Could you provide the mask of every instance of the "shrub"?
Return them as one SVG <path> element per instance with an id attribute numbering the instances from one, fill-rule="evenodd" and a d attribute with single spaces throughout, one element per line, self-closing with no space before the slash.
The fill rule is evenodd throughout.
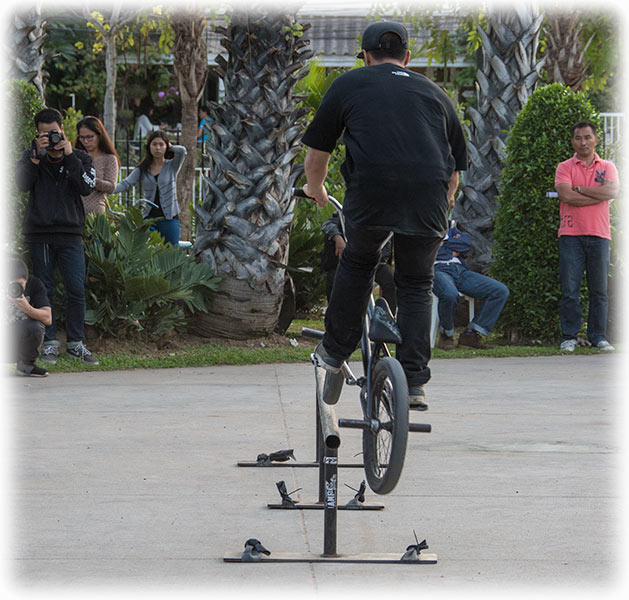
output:
<path id="1" fill-rule="evenodd" d="M 65 135 L 67 139 L 74 143 L 77 135 L 76 126 L 83 117 L 82 112 L 72 107 L 70 107 L 65 110 L 65 112 L 63 120 L 63 124 Z"/>
<path id="2" fill-rule="evenodd" d="M 186 325 L 185 306 L 190 313 L 208 310 L 210 300 L 217 287 L 219 279 L 207 264 L 198 263 L 179 248 L 163 244 L 161 236 L 150 228 L 152 220 L 143 220 L 139 207 L 130 207 L 115 223 L 103 215 L 90 215 L 86 222 L 85 249 L 87 267 L 86 288 L 86 323 L 93 326 L 100 335 L 119 336 L 136 332 L 159 336 Z"/>
<path id="3" fill-rule="evenodd" d="M 9 172 L 13 174 L 15 164 L 23 151 L 30 147 L 32 141 L 36 134 L 34 119 L 35 114 L 44 107 L 36 87 L 32 84 L 20 79 L 11 79 L 8 88 L 8 103 L 12 111 L 12 131 L 10 137 L 11 151 Z M 28 193 L 21 192 L 12 184 L 9 224 L 12 233 L 10 246 L 12 251 L 20 253 L 21 224 L 24 209 L 28 199 Z"/>
<path id="4" fill-rule="evenodd" d="M 509 134 L 506 149 L 505 167 L 502 172 L 496 217 L 493 252 L 495 260 L 491 270 L 492 276 L 504 282 L 510 289 L 510 297 L 501 315 L 502 331 L 510 332 L 512 337 L 555 339 L 560 335 L 559 320 L 560 284 L 558 261 L 557 232 L 559 224 L 559 200 L 546 197 L 546 193 L 554 190 L 554 177 L 556 165 L 574 154 L 570 141 L 573 125 L 580 120 L 589 120 L 598 124 L 598 116 L 584 93 L 574 93 L 563 84 L 556 83 L 539 88 L 531 97 L 518 116 Z"/>

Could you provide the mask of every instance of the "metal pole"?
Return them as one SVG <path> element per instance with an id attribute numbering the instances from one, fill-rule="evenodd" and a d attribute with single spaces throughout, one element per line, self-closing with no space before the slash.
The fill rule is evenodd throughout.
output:
<path id="1" fill-rule="evenodd" d="M 323 556 L 328 557 L 332 557 L 337 556 L 337 512 L 338 490 L 338 452 L 337 448 L 331 448 L 326 446 L 325 459 L 324 458 L 325 482 L 324 519 L 324 547 Z"/>
<path id="2" fill-rule="evenodd" d="M 323 369 L 315 367 L 316 391 L 318 419 L 317 418 L 318 439 L 320 436 L 320 446 L 324 447 L 323 465 L 320 464 L 320 499 L 323 499 L 324 513 L 324 549 L 323 556 L 330 557 L 337 555 L 337 514 L 338 492 L 338 448 L 340 444 L 340 436 L 334 408 L 323 401 L 323 395 L 326 375 Z M 323 483 L 321 477 L 323 471 Z"/>
<path id="3" fill-rule="evenodd" d="M 323 504 L 325 496 L 325 484 L 324 461 L 324 446 L 322 442 L 323 436 L 321 425 L 321 420 L 318 397 L 317 399 L 316 406 L 316 460 L 319 465 L 319 487 L 318 502 Z"/>

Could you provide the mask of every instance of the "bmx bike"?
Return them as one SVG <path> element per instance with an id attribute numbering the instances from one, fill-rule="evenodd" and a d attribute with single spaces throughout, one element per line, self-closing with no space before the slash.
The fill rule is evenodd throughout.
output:
<path id="1" fill-rule="evenodd" d="M 356 386 L 360 389 L 360 403 L 363 419 L 338 419 L 338 426 L 347 428 L 362 429 L 363 462 L 368 485 L 377 494 L 389 494 L 397 485 L 403 469 L 409 432 L 431 432 L 430 424 L 409 423 L 408 385 L 402 365 L 390 353 L 387 344 L 401 344 L 402 337 L 384 297 L 375 301 L 371 295 L 365 315 L 360 346 L 363 374 L 356 377 L 346 360 L 337 374 L 326 370 L 323 394 L 323 401 L 327 404 L 337 404 L 343 385 Z M 302 336 L 322 340 L 323 332 L 303 327 Z M 344 224 L 341 204 L 330 195 L 329 200 L 339 214 L 342 228 Z M 296 197 L 307 198 L 303 190 L 293 190 Z M 316 368 L 320 368 L 313 353 L 311 358 Z"/>

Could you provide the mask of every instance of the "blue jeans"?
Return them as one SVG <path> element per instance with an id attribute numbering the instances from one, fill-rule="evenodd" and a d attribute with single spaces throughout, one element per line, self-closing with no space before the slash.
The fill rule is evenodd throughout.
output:
<path id="1" fill-rule="evenodd" d="M 169 243 L 174 246 L 178 245 L 180 237 L 180 224 L 178 219 L 167 219 L 163 218 L 156 221 L 151 227 L 153 229 L 158 231 L 164 239 L 164 243 Z"/>
<path id="2" fill-rule="evenodd" d="M 429 361 L 431 356 L 430 339 L 430 327 L 432 300 L 431 292 L 434 260 L 442 239 L 394 234 L 395 279 L 397 303 L 397 321 L 404 341 L 396 348 L 396 355 L 404 370 L 409 387 L 422 385 L 430 379 Z M 380 248 L 389 233 L 382 230 L 368 230 L 347 220 L 346 225 L 347 245 L 340 258 L 325 319 L 324 347 L 333 357 L 347 359 L 356 348 L 362 335 L 364 316 L 372 289 L 375 271 L 380 257 Z"/>
<path id="3" fill-rule="evenodd" d="M 433 286 L 433 291 L 438 299 L 438 310 L 441 329 L 447 336 L 452 337 L 454 333 L 454 316 L 459 300 L 459 293 L 484 301 L 482 307 L 475 315 L 472 321 L 468 324 L 468 328 L 477 331 L 486 337 L 491 332 L 500 314 L 509 295 L 509 290 L 504 284 L 491 278 L 473 271 L 461 264 L 452 263 L 450 264 L 436 264 Z"/>
<path id="4" fill-rule="evenodd" d="M 55 340 L 57 336 L 54 305 L 55 273 L 55 267 L 58 267 L 66 292 L 66 334 L 68 342 L 84 340 L 85 296 L 85 261 L 83 245 L 59 246 L 41 243 L 29 243 L 29 253 L 31 258 L 33 274 L 42 281 L 46 289 L 49 301 L 52 307 L 52 324 L 46 327 L 44 341 Z"/>
<path id="5" fill-rule="evenodd" d="M 592 236 L 560 236 L 559 241 L 559 258 L 561 287 L 560 320 L 563 340 L 576 339 L 582 325 L 582 314 L 580 304 L 580 294 L 584 270 L 586 275 L 589 297 L 589 304 L 587 326 L 587 338 L 594 346 L 606 336 L 608 308 L 608 298 L 607 293 L 610 243 L 608 239 Z"/>

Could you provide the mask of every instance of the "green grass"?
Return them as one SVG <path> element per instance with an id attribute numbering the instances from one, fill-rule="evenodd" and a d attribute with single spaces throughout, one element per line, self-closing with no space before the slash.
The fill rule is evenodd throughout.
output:
<path id="1" fill-rule="evenodd" d="M 309 362 L 311 353 L 316 341 L 300 341 L 300 346 L 270 347 L 236 347 L 214 343 L 190 346 L 183 349 L 164 352 L 156 356 L 145 356 L 128 353 L 97 354 L 100 364 L 94 367 L 89 367 L 71 358 L 61 354 L 56 365 L 45 366 L 52 373 L 63 372 L 127 370 L 131 369 L 201 367 L 216 365 L 243 365 Z M 479 350 L 457 349 L 448 352 L 435 348 L 432 355 L 436 359 L 491 357 L 494 358 L 548 356 L 562 354 L 557 345 L 549 346 L 512 346 L 496 344 L 491 350 Z M 323 330 L 323 324 L 320 319 L 294 320 L 286 334 L 287 338 L 295 338 L 300 334 L 302 327 Z M 585 354 L 600 353 L 596 350 L 578 347 L 574 354 Z M 352 360 L 360 360 L 360 355 L 358 351 L 352 356 Z"/>

